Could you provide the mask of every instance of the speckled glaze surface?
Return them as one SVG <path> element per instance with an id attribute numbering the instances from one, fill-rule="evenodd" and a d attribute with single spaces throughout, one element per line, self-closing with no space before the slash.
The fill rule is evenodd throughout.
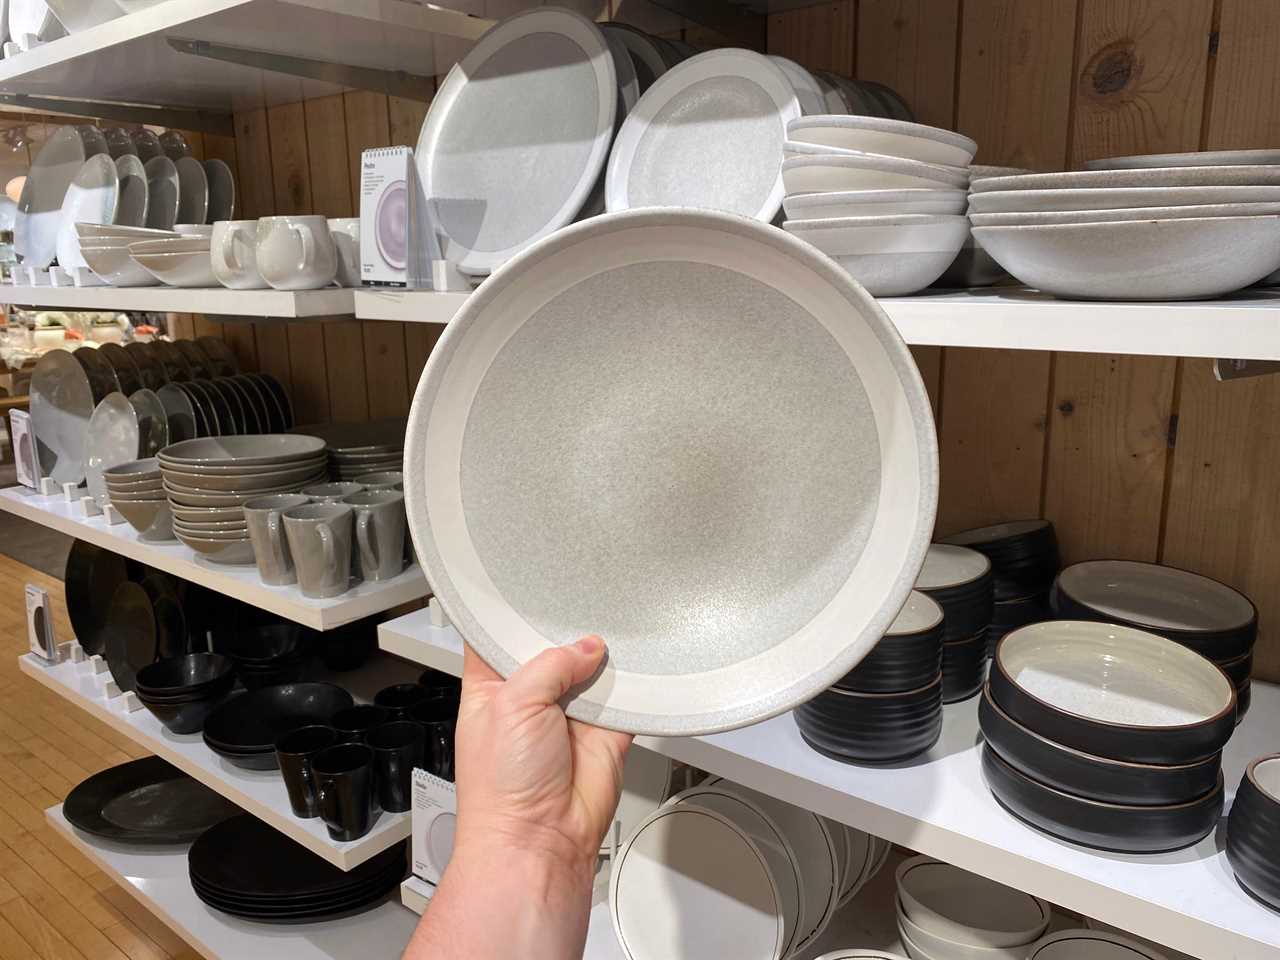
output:
<path id="1" fill-rule="evenodd" d="M 823 692 L 795 709 L 794 714 L 797 726 L 806 742 L 823 755 L 846 762 L 874 764 L 904 760 L 928 750 L 940 736 L 942 725 L 942 678 L 940 674 L 927 686 L 903 693 L 867 694 L 831 689 Z"/>
<path id="2" fill-rule="evenodd" d="M 1254 760 L 1248 767 L 1239 785 L 1228 820 L 1227 837 L 1227 857 L 1239 882 L 1253 895 L 1276 910 L 1280 910 L 1280 835 L 1280 754 Z"/>
<path id="3" fill-rule="evenodd" d="M 1176 167 L 1134 170 L 1098 171 L 1074 171 L 974 178 L 971 189 L 974 193 L 1011 190 L 1084 189 L 1119 187 L 1219 186 L 1267 186 L 1280 185 L 1280 165 L 1268 166 L 1228 166 Z"/>
<path id="4" fill-rule="evenodd" d="M 1280 202 L 1280 186 L 1227 186 L 1116 187 L 1037 190 L 1004 190 L 972 194 L 969 200 L 969 213 L 984 213 L 1107 210 L 1126 208 L 1145 208 L 1181 205 L 1224 204 L 1255 202 Z"/>
<path id="5" fill-rule="evenodd" d="M 562 231 L 508 264 L 473 295 L 443 335 L 418 386 L 407 432 L 405 494 L 415 545 L 436 595 L 466 640 L 503 675 L 545 648 L 597 631 L 611 647 L 608 665 L 567 702 L 569 715 L 614 728 L 661 735 L 695 734 L 745 725 L 787 710 L 842 678 L 883 635 L 906 599 L 925 551 L 936 505 L 937 458 L 930 408 L 917 372 L 891 323 L 865 293 L 806 244 L 744 218 L 706 212 L 654 210 L 603 216 Z"/>
<path id="6" fill-rule="evenodd" d="M 1152 207 L 1118 208 L 1102 210 L 1030 212 L 969 213 L 973 226 L 996 226 L 1071 223 L 1121 222 L 1126 221 L 1241 216 L 1263 216 L 1280 214 L 1280 203 L 1274 202 L 1254 203 L 1198 204 Z"/>

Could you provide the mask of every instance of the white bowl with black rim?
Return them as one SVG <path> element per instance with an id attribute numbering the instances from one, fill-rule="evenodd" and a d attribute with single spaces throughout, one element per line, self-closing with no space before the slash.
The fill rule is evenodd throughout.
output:
<path id="1" fill-rule="evenodd" d="M 899 863 L 896 874 L 899 909 L 914 925 L 932 934 L 965 946 L 997 949 L 1026 945 L 1041 937 L 1052 918 L 1049 904 L 1031 895 L 927 856 L 916 856 Z"/>

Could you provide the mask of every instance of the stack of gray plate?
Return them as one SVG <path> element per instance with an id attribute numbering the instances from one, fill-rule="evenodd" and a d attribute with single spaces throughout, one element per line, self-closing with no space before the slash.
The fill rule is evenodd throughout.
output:
<path id="1" fill-rule="evenodd" d="M 352 481 L 367 473 L 402 470 L 406 419 L 398 417 L 365 422 L 321 423 L 299 426 L 290 432 L 320 438 L 328 447 L 330 478 L 335 481 Z"/>
<path id="2" fill-rule="evenodd" d="M 1061 297 L 1075 299 L 1168 300 L 1219 296 L 1264 280 L 1270 282 L 1280 265 L 1280 150 L 1208 152 L 1115 158 L 1090 162 L 1088 171 L 988 177 L 973 183 L 969 210 L 975 238 L 1005 270 L 1024 283 Z"/>

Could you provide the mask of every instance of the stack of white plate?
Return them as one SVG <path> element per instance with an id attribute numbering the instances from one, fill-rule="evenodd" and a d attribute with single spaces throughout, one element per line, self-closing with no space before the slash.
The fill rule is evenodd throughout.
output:
<path id="1" fill-rule="evenodd" d="M 129 246 L 138 242 L 180 238 L 176 232 L 138 227 L 76 223 L 73 227 L 81 256 L 90 270 L 107 284 L 114 286 L 152 286 L 161 282 L 156 276 L 141 267 L 130 255 Z"/>
<path id="2" fill-rule="evenodd" d="M 1022 282 L 1061 297 L 1073 299 L 1153 300 L 1190 299 L 1217 296 L 1270 279 L 1280 266 L 1280 150 L 1207 152 L 1118 158 L 1089 162 L 1089 170 L 987 178 L 974 182 L 969 210 L 975 238 L 1003 268 Z"/>
<path id="3" fill-rule="evenodd" d="M 220 284 L 213 272 L 211 257 L 211 234 L 201 231 L 164 238 L 138 241 L 129 244 L 128 253 L 134 263 L 148 273 L 158 282 L 175 287 L 194 288 L 218 288 Z"/>
<path id="4" fill-rule="evenodd" d="M 1050 906 L 1042 900 L 926 856 L 918 856 L 902 861 L 897 870 L 896 917 L 902 944 L 911 960 L 1025 960 L 1033 944 L 1046 932 L 1051 918 Z"/>
<path id="5" fill-rule="evenodd" d="M 907 295 L 929 286 L 953 262 L 970 232 L 964 213 L 970 178 L 968 167 L 978 146 L 972 139 L 953 132 L 900 120 L 862 116 L 819 115 L 790 121 L 781 174 L 785 189 L 783 229 L 810 243 L 835 260 L 875 296 Z"/>

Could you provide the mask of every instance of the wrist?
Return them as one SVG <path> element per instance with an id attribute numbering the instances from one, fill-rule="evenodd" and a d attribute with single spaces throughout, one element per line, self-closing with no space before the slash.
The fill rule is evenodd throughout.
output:
<path id="1" fill-rule="evenodd" d="M 535 889 L 543 887 L 553 890 L 578 891 L 592 887 L 598 859 L 598 850 L 585 851 L 559 831 L 540 824 L 502 818 L 488 818 L 478 823 L 461 822 L 453 856 L 469 863 L 481 863 L 510 872 Z"/>

